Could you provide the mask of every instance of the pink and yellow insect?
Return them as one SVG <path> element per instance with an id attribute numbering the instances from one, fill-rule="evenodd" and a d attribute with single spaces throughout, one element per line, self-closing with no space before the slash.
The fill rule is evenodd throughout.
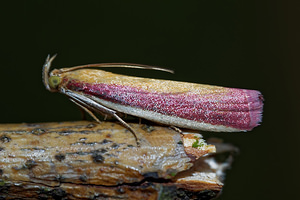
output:
<path id="1" fill-rule="evenodd" d="M 122 67 L 152 69 L 166 71 L 171 71 L 165 69 L 142 65 L 118 63 L 109 63 L 85 65 L 68 68 L 55 69 L 49 74 L 49 69 L 55 56 L 51 58 L 48 56 L 43 67 L 43 82 L 47 89 L 52 92 L 60 92 L 64 94 L 73 102 L 82 108 L 87 112 L 97 121 L 99 121 L 93 112 L 113 116 L 118 120 L 134 134 L 134 130 L 118 116 L 118 112 L 131 115 L 167 125 L 196 130 L 201 130 L 219 132 L 231 132 L 248 131 L 260 124 L 262 116 L 263 98 L 259 91 L 253 90 L 230 88 L 200 84 L 174 81 L 142 78 L 115 74 L 97 69 L 87 69 L 97 67 Z"/>

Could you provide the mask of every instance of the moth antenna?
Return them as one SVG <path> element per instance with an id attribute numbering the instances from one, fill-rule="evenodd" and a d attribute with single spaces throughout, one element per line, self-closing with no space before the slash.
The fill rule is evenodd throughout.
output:
<path id="1" fill-rule="evenodd" d="M 141 64 L 123 63 L 102 63 L 98 64 L 91 64 L 76 66 L 69 68 L 64 68 L 60 69 L 61 73 L 71 71 L 84 68 L 107 68 L 111 67 L 128 68 L 147 69 L 153 70 L 162 71 L 174 74 L 174 71 L 170 69 L 163 68 L 154 66 L 143 65 Z"/>

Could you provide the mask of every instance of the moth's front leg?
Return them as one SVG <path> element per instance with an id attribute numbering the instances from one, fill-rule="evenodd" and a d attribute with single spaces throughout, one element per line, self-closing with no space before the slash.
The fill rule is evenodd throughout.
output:
<path id="1" fill-rule="evenodd" d="M 134 135 L 136 141 L 138 146 L 139 146 L 139 140 L 136 135 L 135 131 L 131 128 L 129 124 L 128 124 L 118 116 L 116 111 L 106 107 L 97 102 L 85 95 L 74 92 L 70 90 L 61 89 L 61 92 L 68 96 L 70 100 L 87 112 L 92 118 L 96 121 L 100 123 L 100 120 L 94 115 L 92 111 L 94 111 L 101 114 L 113 116 L 115 118 Z"/>

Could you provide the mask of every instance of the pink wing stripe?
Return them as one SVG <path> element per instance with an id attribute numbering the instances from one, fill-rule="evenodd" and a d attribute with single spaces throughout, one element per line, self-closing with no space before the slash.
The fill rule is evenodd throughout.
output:
<path id="1" fill-rule="evenodd" d="M 152 92 L 133 87 L 113 84 L 96 84 L 84 83 L 74 80 L 63 80 L 67 82 L 67 88 L 72 89 L 70 90 L 81 92 L 98 97 L 99 98 L 119 104 L 143 109 L 156 112 L 167 115 L 174 116 L 195 121 L 209 123 L 213 125 L 222 125 L 235 128 L 242 130 L 250 130 L 256 126 L 261 122 L 263 103 L 263 98 L 260 91 L 229 88 L 225 88 L 219 93 L 204 94 L 202 95 L 193 92 L 173 94 L 175 93 L 164 93 Z"/>

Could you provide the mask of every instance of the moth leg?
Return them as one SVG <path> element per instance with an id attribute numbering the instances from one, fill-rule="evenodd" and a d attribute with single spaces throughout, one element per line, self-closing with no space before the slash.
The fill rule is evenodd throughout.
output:
<path id="1" fill-rule="evenodd" d="M 86 113 L 87 113 L 85 109 L 81 108 L 83 107 L 78 104 L 76 104 L 76 102 L 74 100 L 70 99 L 68 99 L 77 105 L 79 109 L 81 114 L 82 120 L 87 120 Z"/>
<path id="2" fill-rule="evenodd" d="M 100 122 L 97 118 L 90 110 L 92 110 L 96 112 L 99 112 L 106 115 L 110 115 L 114 117 L 124 126 L 134 135 L 137 145 L 137 146 L 141 146 L 139 145 L 139 141 L 134 130 L 124 121 L 115 113 L 117 112 L 104 106 L 95 101 L 87 96 L 78 94 L 73 92 L 69 90 L 64 90 L 62 87 L 62 93 L 63 93 L 69 97 L 75 104 L 80 106 L 82 108 L 88 113 L 98 122 Z"/>
<path id="3" fill-rule="evenodd" d="M 181 134 L 183 134 L 183 131 L 179 128 L 174 126 L 170 126 L 170 128 Z"/>
<path id="4" fill-rule="evenodd" d="M 93 119 L 99 123 L 101 123 L 101 121 L 92 113 L 94 112 L 92 112 L 85 107 L 79 103 L 78 103 L 74 100 L 70 98 L 70 102 L 71 101 L 74 103 L 90 115 Z"/>
<path id="5" fill-rule="evenodd" d="M 80 106 L 79 109 L 81 113 L 82 118 L 83 120 L 87 120 L 86 113 L 85 109 L 84 111 Z"/>
<path id="6" fill-rule="evenodd" d="M 137 146 L 140 146 L 140 144 L 139 140 L 136 135 L 135 131 L 131 128 L 129 124 L 128 124 L 124 121 L 115 113 L 113 116 L 124 126 L 132 132 L 134 136 L 136 141 L 137 141 Z"/>

